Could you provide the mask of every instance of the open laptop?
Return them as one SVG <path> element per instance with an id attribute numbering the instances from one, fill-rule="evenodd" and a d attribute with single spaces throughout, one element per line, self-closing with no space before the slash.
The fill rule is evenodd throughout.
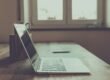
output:
<path id="1" fill-rule="evenodd" d="M 61 57 L 63 58 L 57 57 L 43 57 L 38 55 L 41 53 L 38 53 L 36 48 L 35 47 L 31 37 L 30 36 L 28 31 L 25 27 L 25 25 L 21 24 L 14 24 L 14 27 L 17 34 L 20 40 L 27 55 L 30 61 L 35 72 L 40 73 L 49 73 L 47 74 L 52 73 L 85 73 L 89 74 L 90 72 L 88 68 L 77 58 L 69 58 L 63 57 L 65 58 Z"/>

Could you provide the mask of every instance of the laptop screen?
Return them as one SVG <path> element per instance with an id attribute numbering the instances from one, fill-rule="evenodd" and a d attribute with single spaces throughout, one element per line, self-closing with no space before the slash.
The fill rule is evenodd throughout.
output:
<path id="1" fill-rule="evenodd" d="M 25 34 L 21 37 L 22 42 L 23 42 L 25 49 L 26 49 L 29 56 L 31 58 L 36 54 L 36 50 L 32 41 L 32 39 L 31 39 L 29 34 L 27 30 L 23 33 Z"/>

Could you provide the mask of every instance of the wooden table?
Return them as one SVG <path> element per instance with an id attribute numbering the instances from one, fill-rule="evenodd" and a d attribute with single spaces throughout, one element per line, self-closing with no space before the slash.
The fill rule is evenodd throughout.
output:
<path id="1" fill-rule="evenodd" d="M 56 74 L 52 75 L 52 74 L 50 75 L 46 74 L 42 75 L 35 73 L 34 72 L 31 66 L 29 61 L 27 60 L 29 59 L 13 62 L 15 61 L 11 62 L 9 58 L 5 58 L 1 60 L 0 61 L 0 80 L 110 80 L 110 65 L 106 63 L 94 55 L 93 54 L 82 47 L 80 45 L 80 50 L 83 50 L 79 52 L 81 53 L 76 53 L 76 55 L 75 56 L 81 59 L 86 66 L 90 69 L 91 73 L 90 75 L 86 74 L 58 74 L 54 75 Z M 3 49 L 2 52 L 8 50 L 7 47 L 3 47 L 7 49 Z M 84 51 L 86 52 L 81 52 Z M 1 50 L 1 46 L 0 48 Z"/>

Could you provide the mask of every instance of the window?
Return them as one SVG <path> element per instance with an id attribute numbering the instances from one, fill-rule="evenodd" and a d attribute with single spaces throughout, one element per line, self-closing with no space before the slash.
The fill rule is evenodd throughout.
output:
<path id="1" fill-rule="evenodd" d="M 37 12 L 38 20 L 63 20 L 63 0 L 38 0 L 37 3 Z M 42 4 L 42 2 L 43 2 L 43 3 Z M 56 6 L 56 4 L 57 4 L 57 5 Z"/>
<path id="2" fill-rule="evenodd" d="M 103 21 L 104 16 L 103 13 L 104 5 L 103 7 L 104 0 L 30 0 L 30 5 L 31 9 L 30 7 L 31 19 L 30 18 L 32 25 L 41 25 L 45 24 L 50 25 L 48 24 L 57 25 L 55 24 L 59 25 L 61 24 L 70 25 L 70 24 L 74 26 L 75 25 L 83 25 L 81 26 L 88 25 L 101 25 Z"/>
<path id="3" fill-rule="evenodd" d="M 97 18 L 97 0 L 72 0 L 72 20 L 96 20 Z"/>
<path id="4" fill-rule="evenodd" d="M 64 24 L 65 23 L 64 19 L 65 21 L 65 14 L 64 10 L 65 12 L 64 7 L 64 0 L 32 0 L 32 9 L 31 7 L 32 11 L 32 16 L 31 14 L 32 18 L 32 23 L 36 25 L 39 24 Z"/>

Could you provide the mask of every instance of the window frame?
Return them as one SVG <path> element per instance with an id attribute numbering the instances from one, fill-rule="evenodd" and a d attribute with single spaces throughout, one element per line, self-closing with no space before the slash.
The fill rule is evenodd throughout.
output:
<path id="1" fill-rule="evenodd" d="M 98 9 L 97 14 L 97 20 L 72 20 L 72 0 L 69 0 L 68 5 L 69 5 L 68 10 L 69 14 L 68 12 L 68 23 L 71 24 L 76 24 L 83 25 L 95 23 L 97 21 L 99 25 L 103 22 L 103 1 L 105 0 L 96 0 L 98 1 L 97 4 L 97 11 Z"/>
<path id="2" fill-rule="evenodd" d="M 39 29 L 41 27 L 42 28 L 78 28 L 76 27 L 81 28 L 88 27 L 84 25 L 88 25 L 91 24 L 97 21 L 97 24 L 95 25 L 99 25 L 100 28 L 100 24 L 101 26 L 104 22 L 105 15 L 104 12 L 105 5 L 104 4 L 106 0 L 98 0 L 98 5 L 97 9 L 98 7 L 97 11 L 98 10 L 97 14 L 98 12 L 97 16 L 98 14 L 98 19 L 96 20 L 72 20 L 72 3 L 71 5 L 72 1 L 73 0 L 63 0 L 63 19 L 65 19 L 61 21 L 59 20 L 55 20 L 49 21 L 51 20 L 44 21 L 46 20 L 42 21 L 44 20 L 41 21 L 37 20 L 37 14 L 36 16 L 37 12 L 37 7 L 34 6 L 37 4 L 37 0 L 29 0 L 29 4 L 30 2 L 29 7 L 29 15 L 30 13 L 29 22 L 30 22 L 32 26 L 35 26 L 32 28 L 37 28 L 35 27 L 36 25 Z M 63 25 L 67 25 L 65 26 L 63 27 Z"/>
<path id="3" fill-rule="evenodd" d="M 31 16 L 31 23 L 35 25 L 37 25 L 42 24 L 40 25 L 45 24 L 49 25 L 50 23 L 50 25 L 55 24 L 65 24 L 66 20 L 65 22 L 66 19 L 66 15 L 65 17 L 66 13 L 65 15 L 66 12 L 65 7 L 66 9 L 65 3 L 66 5 L 65 1 L 67 0 L 63 0 L 63 20 L 38 20 L 37 17 L 38 19 L 37 12 L 37 8 L 36 3 L 37 5 L 37 0 L 31 0 L 31 5 L 30 3 L 31 9 L 31 13 L 32 11 Z M 36 7 L 35 8 L 35 6 L 36 6 Z"/>

